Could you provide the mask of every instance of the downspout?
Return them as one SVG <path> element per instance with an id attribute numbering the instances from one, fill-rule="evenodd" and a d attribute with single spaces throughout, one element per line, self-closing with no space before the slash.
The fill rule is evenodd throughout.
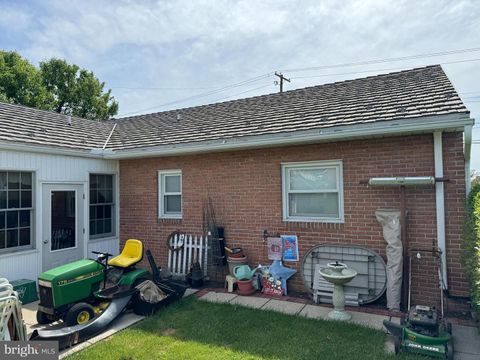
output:
<path id="1" fill-rule="evenodd" d="M 464 126 L 464 148 L 465 170 L 465 178 L 466 196 L 468 197 L 471 187 L 471 176 L 470 171 L 471 173 L 470 164 L 471 153 L 472 137 L 472 131 L 473 125 L 468 125 Z"/>
<path id="2" fill-rule="evenodd" d="M 438 246 L 441 251 L 442 272 L 443 284 L 444 290 L 448 289 L 447 266 L 445 223 L 445 210 L 444 187 L 444 182 L 436 182 L 435 186 L 436 192 L 436 212 L 437 234 L 437 240 Z M 443 156 L 442 135 L 442 131 L 436 131 L 433 133 L 434 141 L 434 155 L 435 177 L 438 178 L 443 178 Z"/>

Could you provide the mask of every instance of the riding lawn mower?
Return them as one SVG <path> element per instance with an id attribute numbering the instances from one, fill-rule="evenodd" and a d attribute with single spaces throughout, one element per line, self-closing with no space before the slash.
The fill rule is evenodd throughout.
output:
<path id="1" fill-rule="evenodd" d="M 110 259 L 111 254 L 93 251 L 92 253 L 98 255 L 97 259 L 83 259 L 49 270 L 41 274 L 38 279 L 40 300 L 37 313 L 37 320 L 39 324 L 47 324 L 61 319 L 68 327 L 86 323 L 103 312 L 109 305 L 113 299 L 128 296 L 132 296 L 129 304 L 135 312 L 143 315 L 143 308 L 150 308 L 149 304 L 145 304 L 136 288 L 140 284 L 148 280 L 152 280 L 155 275 L 158 284 L 163 282 L 159 279 L 159 273 L 150 251 L 147 250 L 147 256 L 151 266 L 153 275 L 145 269 L 135 267 L 143 259 L 143 243 L 138 240 L 130 239 L 126 243 L 121 254 Z M 169 286 L 176 286 L 175 289 L 183 293 L 181 284 L 169 282 Z M 164 288 L 167 283 L 163 281 Z"/>

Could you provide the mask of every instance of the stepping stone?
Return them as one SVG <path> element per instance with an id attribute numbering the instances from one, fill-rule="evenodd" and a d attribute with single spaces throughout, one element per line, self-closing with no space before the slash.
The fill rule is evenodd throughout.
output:
<path id="1" fill-rule="evenodd" d="M 328 315 L 328 313 L 333 309 L 327 307 L 311 305 L 307 305 L 300 311 L 299 315 L 302 316 L 309 318 L 318 319 L 327 319 Z"/>
<path id="2" fill-rule="evenodd" d="M 199 298 L 203 300 L 215 303 L 227 303 L 231 301 L 233 299 L 237 297 L 237 295 L 236 294 L 226 293 L 218 293 L 211 291 Z"/>
<path id="3" fill-rule="evenodd" d="M 183 296 L 183 298 L 185 298 L 189 296 L 198 292 L 200 290 L 192 288 L 187 288 Z"/>
<path id="4" fill-rule="evenodd" d="M 477 329 L 478 328 L 452 324 L 452 334 L 454 342 L 455 359 L 465 360 L 474 359 L 480 359 L 480 336 Z"/>
<path id="5" fill-rule="evenodd" d="M 352 318 L 350 321 L 357 324 L 373 328 L 379 330 L 384 330 L 383 324 L 383 320 L 387 320 L 390 318 L 388 317 L 383 315 L 379 315 L 370 313 L 358 312 L 353 312 L 351 311 Z M 392 317 L 392 321 L 394 320 Z"/>
<path id="6" fill-rule="evenodd" d="M 267 303 L 267 302 L 271 300 L 267 298 L 254 297 L 246 296 L 238 296 L 229 302 L 231 303 L 229 304 L 239 305 L 252 308 L 259 309 Z"/>
<path id="7" fill-rule="evenodd" d="M 285 301 L 278 300 L 274 299 L 272 299 L 266 303 L 261 309 L 264 310 L 270 310 L 279 312 L 287 314 L 294 315 L 298 314 L 306 305 L 304 304 Z"/>

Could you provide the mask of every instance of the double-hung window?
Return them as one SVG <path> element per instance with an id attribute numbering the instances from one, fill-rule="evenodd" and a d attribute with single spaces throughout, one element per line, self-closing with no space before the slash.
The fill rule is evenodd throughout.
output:
<path id="1" fill-rule="evenodd" d="M 90 199 L 89 210 L 89 231 L 91 239 L 115 236 L 115 204 L 114 181 L 114 175 L 104 174 L 90 174 L 90 178 L 89 182 L 90 186 L 90 191 L 89 195 Z"/>
<path id="2" fill-rule="evenodd" d="M 162 218 L 182 219 L 182 177 L 181 170 L 166 170 L 164 171 L 159 171 L 158 174 L 159 198 L 159 217 Z"/>
<path id="3" fill-rule="evenodd" d="M 0 171 L 0 252 L 32 248 L 34 244 L 32 227 L 33 219 L 33 191 L 32 182 L 33 174 L 29 172 Z"/>
<path id="4" fill-rule="evenodd" d="M 329 222 L 343 222 L 344 218 L 343 209 L 343 196 L 342 161 L 319 161 L 317 162 L 295 163 L 282 164 L 283 213 L 283 221 Z"/>

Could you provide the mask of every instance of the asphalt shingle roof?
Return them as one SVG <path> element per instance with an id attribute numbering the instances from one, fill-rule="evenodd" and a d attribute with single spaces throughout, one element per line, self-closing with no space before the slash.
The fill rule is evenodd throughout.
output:
<path id="1" fill-rule="evenodd" d="M 108 144 L 107 149 L 120 150 L 212 140 L 235 138 L 333 127 L 343 125 L 372 123 L 386 120 L 419 118 L 425 116 L 469 113 L 440 66 L 436 65 L 421 68 L 316 86 L 290 91 L 207 105 L 118 119 L 102 123 L 76 118 L 68 125 L 66 116 L 28 108 L 0 103 L 0 140 L 22 142 L 82 149 L 101 148 L 107 138 L 113 124 L 118 124 Z"/>
<path id="2" fill-rule="evenodd" d="M 32 145 L 43 145 L 78 150 L 90 150 L 93 148 L 101 148 L 105 142 L 109 134 L 113 124 L 106 122 L 98 122 L 75 117 L 71 117 L 71 124 L 69 124 L 69 117 L 65 115 L 53 112 L 35 109 L 18 105 L 14 105 L 0 102 L 0 141 Z"/>

